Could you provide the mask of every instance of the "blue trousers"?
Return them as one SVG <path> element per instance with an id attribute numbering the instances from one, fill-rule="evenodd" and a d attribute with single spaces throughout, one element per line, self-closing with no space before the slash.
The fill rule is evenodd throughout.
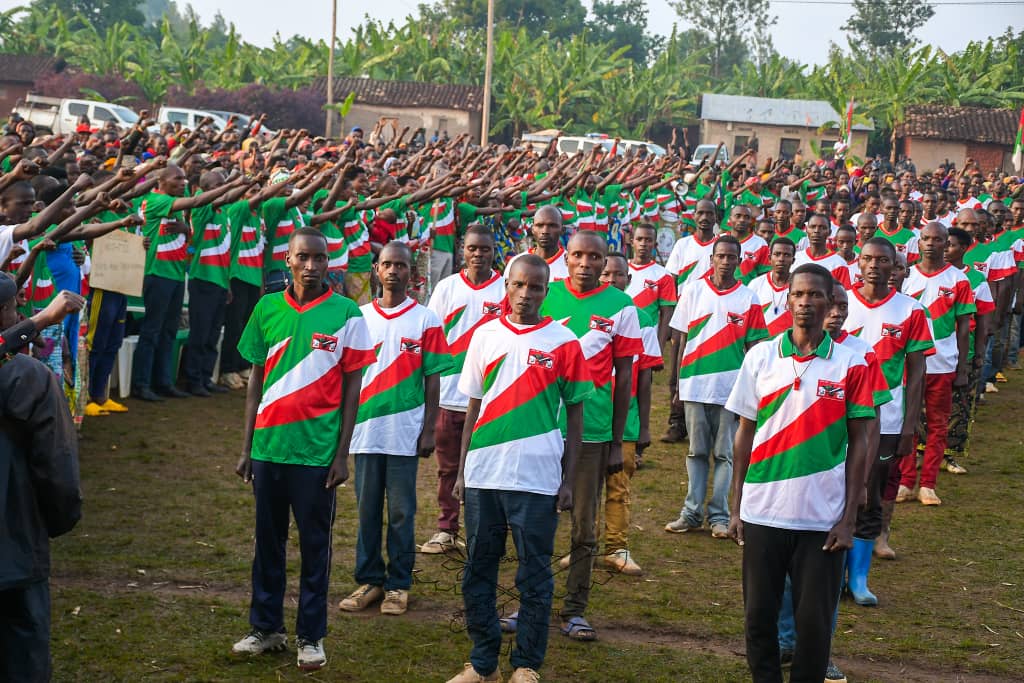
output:
<path id="1" fill-rule="evenodd" d="M 355 583 L 382 586 L 386 590 L 408 590 L 411 586 L 416 550 L 415 540 L 416 484 L 419 458 L 414 456 L 355 453 L 355 490 L 359 519 L 356 553 Z M 388 561 L 386 567 L 382 555 L 383 514 L 386 500 L 387 512 L 387 547 Z"/>
<path id="2" fill-rule="evenodd" d="M 50 680 L 51 674 L 50 647 L 50 594 L 48 581 L 39 581 L 23 587 L 0 591 L 0 679 L 8 683 L 42 683 Z"/>
<path id="3" fill-rule="evenodd" d="M 295 630 L 296 636 L 315 641 L 325 636 L 327 623 L 327 602 L 331 557 L 331 530 L 335 509 L 335 490 L 325 488 L 328 467 L 289 465 L 254 460 L 252 464 L 256 512 L 255 546 L 252 573 L 252 597 L 250 609 L 250 624 L 257 629 L 268 633 L 283 630 L 283 606 L 286 583 L 286 548 L 289 524 L 289 511 L 293 513 L 298 531 L 301 560 L 299 602 Z"/>
<path id="4" fill-rule="evenodd" d="M 496 602 L 499 566 L 505 553 L 507 534 L 511 531 L 518 558 L 518 568 L 515 579 L 520 601 L 515 644 L 510 659 L 513 668 L 527 667 L 538 671 L 546 654 L 554 586 L 551 563 L 558 520 L 556 497 L 530 493 L 468 488 L 465 492 L 465 531 L 467 539 L 467 557 L 462 584 L 467 631 L 474 644 L 469 658 L 476 672 L 486 676 L 498 669 L 498 657 L 502 639 Z"/>
<path id="5" fill-rule="evenodd" d="M 144 279 L 143 292 L 145 315 L 140 326 L 138 343 L 133 358 L 132 388 L 139 389 L 154 387 L 163 388 L 172 386 L 175 382 L 172 376 L 173 362 L 172 355 L 183 301 L 185 282 L 147 274 Z"/>
<path id="6" fill-rule="evenodd" d="M 102 404 L 107 400 L 109 380 L 125 335 L 125 326 L 127 311 L 127 297 L 122 293 L 100 290 L 91 290 L 89 307 L 89 390 L 90 400 Z M 129 378 L 122 378 L 122 382 Z"/>
<path id="7" fill-rule="evenodd" d="M 185 370 L 187 381 L 190 388 L 199 388 L 211 383 L 213 371 L 217 358 L 217 346 L 224 321 L 224 316 L 228 290 L 209 281 L 191 278 L 188 283 L 189 293 L 189 336 L 187 344 L 187 359 Z"/>

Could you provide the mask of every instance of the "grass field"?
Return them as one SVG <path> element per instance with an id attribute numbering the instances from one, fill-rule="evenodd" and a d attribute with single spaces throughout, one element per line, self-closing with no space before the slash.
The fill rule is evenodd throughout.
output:
<path id="1" fill-rule="evenodd" d="M 419 556 L 409 613 L 401 617 L 343 614 L 335 606 L 353 587 L 356 521 L 352 486 L 339 488 L 327 647 L 328 668 L 305 678 L 294 667 L 294 652 L 238 661 L 229 655 L 230 644 L 246 633 L 254 510 L 251 493 L 232 472 L 241 439 L 243 397 L 237 394 L 151 405 L 131 401 L 129 414 L 87 419 L 82 431 L 81 468 L 86 500 L 83 519 L 74 532 L 53 543 L 53 651 L 56 681 L 220 681 L 225 680 L 444 681 L 466 662 L 470 642 L 460 627 L 459 559 Z M 967 476 L 940 475 L 938 492 L 945 503 L 936 509 L 908 503 L 898 506 L 891 542 L 900 555 L 896 562 L 877 563 L 870 582 L 882 605 L 873 609 L 842 602 L 834 648 L 836 659 L 852 681 L 1024 681 L 1024 511 L 1023 372 L 1017 372 L 983 408 L 975 428 Z M 543 674 L 544 681 L 745 681 L 739 548 L 703 533 L 674 536 L 661 531 L 665 522 L 675 518 L 685 493 L 684 445 L 654 444 L 633 481 L 632 551 L 646 575 L 633 579 L 597 570 L 588 617 L 600 639 L 592 644 L 571 643 L 553 630 Z M 421 461 L 417 537 L 422 542 L 433 532 L 437 511 L 434 461 Z M 297 593 L 298 549 L 294 537 L 289 544 L 289 589 L 285 621 L 292 632 Z M 561 519 L 556 549 L 568 550 L 569 518 Z M 663 373 L 657 380 L 655 406 L 668 405 Z M 656 407 L 652 431 L 659 435 L 666 415 Z M 502 573 L 502 586 L 512 587 L 513 564 Z M 556 610 L 564 587 L 564 576 L 556 576 Z"/>

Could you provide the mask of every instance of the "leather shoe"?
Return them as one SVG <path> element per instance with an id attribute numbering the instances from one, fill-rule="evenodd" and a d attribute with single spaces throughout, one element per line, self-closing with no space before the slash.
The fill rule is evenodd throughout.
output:
<path id="1" fill-rule="evenodd" d="M 134 389 L 131 393 L 131 397 L 148 402 L 162 402 L 164 399 L 147 387 L 141 387 Z"/>
<path id="2" fill-rule="evenodd" d="M 193 396 L 200 397 L 210 397 L 212 393 L 204 387 L 200 385 L 201 386 L 190 386 L 187 392 Z"/>
<path id="3" fill-rule="evenodd" d="M 187 398 L 192 395 L 187 392 L 182 391 L 174 386 L 169 386 L 165 387 L 159 387 L 154 390 L 159 395 L 168 398 Z"/>
<path id="4" fill-rule="evenodd" d="M 205 384 L 205 389 L 212 394 L 228 393 L 231 391 L 226 387 L 212 383 Z"/>

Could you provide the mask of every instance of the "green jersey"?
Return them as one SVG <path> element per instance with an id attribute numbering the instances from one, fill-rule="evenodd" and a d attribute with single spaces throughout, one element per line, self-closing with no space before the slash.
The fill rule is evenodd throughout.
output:
<path id="1" fill-rule="evenodd" d="M 151 240 L 146 256 L 145 274 L 184 282 L 190 259 L 187 235 L 169 230 L 169 225 L 176 221 L 185 222 L 181 211 L 172 213 L 172 207 L 176 197 L 154 191 L 135 199 L 135 207 L 144 221 L 142 228 L 143 236 Z"/>

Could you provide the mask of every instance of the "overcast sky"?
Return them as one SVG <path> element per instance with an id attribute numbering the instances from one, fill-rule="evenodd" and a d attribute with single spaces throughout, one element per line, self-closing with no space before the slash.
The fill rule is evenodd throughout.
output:
<path id="1" fill-rule="evenodd" d="M 260 45 L 268 45 L 276 32 L 288 38 L 295 34 L 328 38 L 331 13 L 331 0 L 303 0 L 291 4 L 277 0 L 192 0 L 191 4 L 206 23 L 219 10 L 229 22 L 234 22 L 245 40 Z M 782 55 L 807 63 L 819 63 L 826 58 L 830 39 L 845 47 L 845 35 L 840 29 L 852 12 L 852 4 L 823 4 L 809 0 L 805 2 L 772 2 L 772 10 L 779 18 L 772 31 L 775 47 Z M 935 15 L 918 33 L 918 39 L 949 51 L 959 50 L 972 40 L 983 40 L 990 36 L 1002 34 L 1009 25 L 1019 31 L 1024 25 L 1024 2 L 988 4 L 977 6 L 952 5 L 944 6 L 936 4 L 955 0 L 933 0 Z M 360 24 L 369 11 L 378 19 L 400 21 L 407 15 L 416 13 L 417 0 L 339 0 L 338 38 L 344 38 L 353 26 Z M 672 23 L 680 20 L 666 0 L 648 0 L 650 30 L 665 34 L 671 33 Z M 0 0 L 0 10 L 26 4 L 28 0 Z M 961 0 L 961 2 L 982 3 L 985 0 Z M 182 7 L 188 2 L 179 0 Z"/>

